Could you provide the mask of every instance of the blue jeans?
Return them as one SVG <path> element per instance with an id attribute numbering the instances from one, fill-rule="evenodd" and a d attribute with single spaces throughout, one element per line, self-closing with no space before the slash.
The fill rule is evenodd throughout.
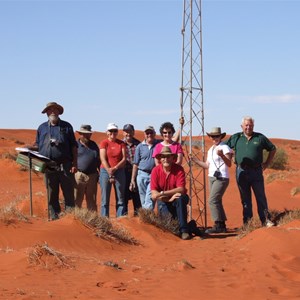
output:
<path id="1" fill-rule="evenodd" d="M 112 185 L 114 185 L 116 201 L 116 216 L 119 217 L 123 215 L 124 211 L 124 203 L 125 181 L 125 171 L 122 167 L 122 169 L 118 169 L 114 174 L 115 179 L 115 183 L 113 184 L 109 182 L 109 176 L 107 172 L 104 168 L 100 168 L 100 176 L 99 180 L 101 189 L 101 216 L 104 216 L 109 217 L 109 211 L 110 199 L 111 189 Z"/>
<path id="2" fill-rule="evenodd" d="M 158 206 L 159 214 L 162 215 L 169 213 L 170 213 L 173 219 L 178 219 L 179 223 L 179 227 L 180 233 L 186 232 L 188 234 L 189 230 L 187 222 L 187 205 L 189 201 L 189 199 L 188 195 L 181 195 L 181 196 L 172 202 L 164 202 L 160 201 L 160 205 Z"/>
<path id="3" fill-rule="evenodd" d="M 155 206 L 155 202 L 151 199 L 151 190 L 150 186 L 151 174 L 148 173 L 141 170 L 138 170 L 137 177 L 137 184 L 141 202 L 142 208 L 149 209 L 153 210 Z"/>
<path id="4" fill-rule="evenodd" d="M 243 208 L 243 224 L 247 223 L 253 216 L 252 207 L 252 199 L 251 188 L 253 191 L 256 199 L 258 212 L 259 217 L 262 224 L 264 224 L 267 218 L 269 218 L 269 214 L 267 200 L 265 193 L 263 171 L 261 167 L 255 168 L 248 168 L 242 169 L 239 165 L 236 169 L 236 179 L 240 194 L 242 204 Z"/>

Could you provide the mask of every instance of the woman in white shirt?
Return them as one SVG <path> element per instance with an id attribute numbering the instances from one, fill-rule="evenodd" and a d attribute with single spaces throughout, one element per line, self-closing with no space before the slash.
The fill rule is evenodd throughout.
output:
<path id="1" fill-rule="evenodd" d="M 226 216 L 222 201 L 223 196 L 229 184 L 229 172 L 228 168 L 231 167 L 233 151 L 221 140 L 226 136 L 226 132 L 222 133 L 220 127 L 214 127 L 207 135 L 212 139 L 213 143 L 212 147 L 208 150 L 206 162 L 201 161 L 198 159 L 190 155 L 190 159 L 197 164 L 203 168 L 208 169 L 209 184 L 210 192 L 209 198 L 209 202 L 211 217 L 215 224 L 212 228 L 206 230 L 205 233 L 226 233 L 226 225 L 225 223 L 227 219 Z"/>

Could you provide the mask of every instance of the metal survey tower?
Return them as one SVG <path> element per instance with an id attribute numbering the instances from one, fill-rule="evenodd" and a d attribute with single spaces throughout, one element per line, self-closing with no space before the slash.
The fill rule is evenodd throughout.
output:
<path id="1" fill-rule="evenodd" d="M 201 167 L 190 164 L 187 156 L 190 152 L 199 159 L 203 161 L 205 155 L 204 132 L 204 120 L 203 77 L 202 50 L 202 28 L 201 5 L 201 0 L 184 0 L 183 14 L 182 41 L 182 66 L 181 83 L 180 92 L 181 90 L 180 105 L 181 115 L 184 119 L 184 124 L 181 125 L 181 142 L 186 153 L 183 165 L 187 173 L 187 187 L 190 198 L 189 217 L 191 219 L 193 209 L 193 218 L 196 222 L 204 227 L 207 227 L 206 198 L 206 179 L 205 172 Z M 195 216 L 195 208 L 197 212 Z"/>

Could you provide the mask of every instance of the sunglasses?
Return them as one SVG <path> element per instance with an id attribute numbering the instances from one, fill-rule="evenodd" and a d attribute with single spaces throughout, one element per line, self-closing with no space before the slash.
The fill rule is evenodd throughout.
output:
<path id="1" fill-rule="evenodd" d="M 165 135 L 171 135 L 174 133 L 171 131 L 163 131 L 162 133 Z"/>
<path id="2" fill-rule="evenodd" d="M 107 130 L 111 133 L 117 133 L 119 131 L 116 129 Z"/>
<path id="3" fill-rule="evenodd" d="M 146 131 L 145 133 L 146 135 L 150 135 L 154 133 L 153 131 Z"/>
<path id="4" fill-rule="evenodd" d="M 216 136 L 211 136 L 212 139 L 216 138 L 220 138 L 222 136 L 220 135 L 214 135 Z"/>

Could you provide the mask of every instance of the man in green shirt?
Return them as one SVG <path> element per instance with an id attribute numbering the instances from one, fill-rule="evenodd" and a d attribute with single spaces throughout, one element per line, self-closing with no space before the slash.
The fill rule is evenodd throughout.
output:
<path id="1" fill-rule="evenodd" d="M 276 149 L 275 145 L 264 135 L 253 131 L 254 125 L 254 119 L 248 116 L 243 118 L 241 126 L 243 131 L 233 135 L 225 142 L 229 147 L 235 151 L 236 175 L 236 179 L 240 194 L 241 200 L 243 207 L 243 223 L 245 224 L 253 218 L 252 205 L 252 199 L 251 188 L 253 191 L 256 199 L 259 217 L 263 226 L 267 226 L 269 227 L 274 225 L 270 220 L 270 218 L 264 184 L 263 172 L 270 164 L 275 155 Z M 265 162 L 263 162 L 263 150 L 268 151 L 268 156 Z"/>

